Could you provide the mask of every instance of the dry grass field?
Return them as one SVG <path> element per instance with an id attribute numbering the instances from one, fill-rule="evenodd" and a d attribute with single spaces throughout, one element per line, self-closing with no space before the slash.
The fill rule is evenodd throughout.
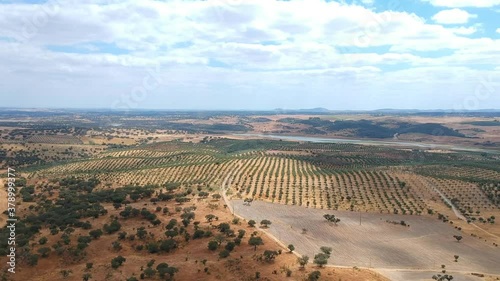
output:
<path id="1" fill-rule="evenodd" d="M 286 252 L 288 250 L 255 228 L 250 227 L 243 221 L 236 223 L 232 222 L 233 218 L 228 209 L 223 207 L 222 201 L 206 199 L 199 199 L 182 205 L 172 202 L 152 204 L 146 199 L 127 205 L 133 208 L 145 208 L 158 215 L 161 225 L 154 226 L 142 219 L 134 218 L 122 219 L 119 214 L 124 208 L 116 209 L 110 204 L 102 204 L 109 213 L 96 219 L 92 218 L 88 221 L 97 228 L 110 222 L 113 217 L 120 217 L 119 222 L 123 225 L 119 232 L 125 232 L 129 235 L 136 233 L 139 227 L 145 227 L 148 234 L 146 239 L 118 239 L 117 234 L 103 235 L 98 240 L 93 240 L 85 250 L 86 254 L 83 260 L 73 260 L 68 252 L 59 257 L 54 251 L 45 258 L 41 258 L 35 267 L 21 263 L 13 278 L 7 279 L 17 281 L 37 281 L 82 280 L 82 276 L 87 273 L 92 275 L 91 280 L 123 281 L 132 276 L 139 277 L 149 261 L 155 260 L 155 265 L 164 262 L 179 269 L 174 280 L 204 280 L 208 281 L 219 280 L 254 280 L 255 273 L 259 272 L 261 280 L 279 281 L 284 280 L 305 280 L 308 274 L 318 269 L 311 264 L 301 271 L 295 255 Z M 173 211 L 177 208 L 195 207 L 195 221 L 199 222 L 197 229 L 215 232 L 211 238 L 191 239 L 187 242 L 180 236 L 174 238 L 178 243 L 178 248 L 169 253 L 149 254 L 146 249 L 139 251 L 135 249 L 139 245 L 144 245 L 159 238 L 164 237 L 165 227 L 172 219 L 182 220 L 180 211 Z M 246 231 L 240 246 L 236 246 L 228 258 L 219 258 L 219 251 L 209 251 L 206 244 L 219 232 L 213 227 L 227 222 L 235 231 L 241 229 Z M 389 281 L 384 276 L 369 270 L 355 270 L 343 268 L 325 268 L 320 270 L 322 274 L 322 280 L 369 281 Z M 41 233 L 35 237 L 36 242 L 42 237 L 48 237 L 48 244 L 33 243 L 33 252 L 47 245 L 54 245 L 61 238 L 61 234 L 51 235 L 48 229 L 42 229 Z M 257 261 L 256 257 L 268 249 L 284 251 L 272 262 Z M 256 251 L 246 242 L 254 230 L 257 236 L 262 237 L 263 243 Z M 125 264 L 117 269 L 111 268 L 111 259 L 119 255 L 126 257 Z M 70 235 L 72 241 L 76 241 L 77 237 L 88 235 L 89 230 L 78 229 Z M 168 208 L 173 213 L 165 214 L 155 212 L 155 207 Z M 218 217 L 217 221 L 209 222 L 204 218 L 208 213 Z M 122 249 L 113 249 L 112 244 L 118 240 Z M 289 269 L 293 272 L 289 278 L 285 276 L 284 269 Z M 194 233 L 193 223 L 186 228 L 189 233 Z M 233 238 L 223 236 L 223 245 Z M 88 262 L 94 263 L 92 269 L 85 269 Z M 29 209 L 21 206 L 20 211 L 25 214 Z M 62 271 L 70 272 L 68 276 L 63 277 Z M 164 280 L 154 277 L 146 280 Z M 71 242 L 70 246 L 77 243 Z"/>
<path id="2" fill-rule="evenodd" d="M 464 236 L 463 241 L 457 242 L 452 235 L 465 235 L 446 223 L 438 222 L 434 219 L 422 216 L 409 216 L 338 211 L 328 211 L 296 206 L 287 206 L 257 201 L 253 202 L 249 207 L 240 200 L 233 201 L 235 213 L 249 220 L 260 221 L 264 219 L 270 220 L 273 224 L 266 230 L 285 244 L 294 244 L 298 253 L 313 256 L 318 253 L 321 246 L 328 246 L 333 248 L 332 258 L 328 261 L 334 265 L 342 266 L 372 268 L 385 274 L 393 280 L 416 280 L 416 276 L 429 278 L 433 275 L 441 271 L 441 265 L 446 265 L 447 271 L 459 280 L 477 280 L 469 275 L 476 272 L 500 276 L 500 269 L 497 264 L 500 259 L 500 249 L 474 238 Z M 327 213 L 335 214 L 341 221 L 337 225 L 327 222 L 322 216 Z M 403 221 L 411 226 L 393 225 L 386 220 L 399 222 Z M 454 262 L 454 255 L 459 255 L 458 262 Z"/>

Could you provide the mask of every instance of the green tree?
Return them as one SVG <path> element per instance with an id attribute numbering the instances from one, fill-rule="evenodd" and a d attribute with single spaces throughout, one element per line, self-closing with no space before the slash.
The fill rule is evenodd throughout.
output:
<path id="1" fill-rule="evenodd" d="M 301 268 L 304 268 L 307 264 L 309 261 L 309 257 L 305 255 L 302 256 L 297 258 L 297 262 L 299 263 Z"/>
<path id="2" fill-rule="evenodd" d="M 321 252 L 322 252 L 327 255 L 330 256 L 331 256 L 332 250 L 334 250 L 330 247 L 323 246 L 320 248 Z"/>
<path id="3" fill-rule="evenodd" d="M 173 229 L 174 230 L 167 230 L 165 233 L 166 236 L 170 238 L 172 238 L 180 234 L 179 233 L 177 230 Z"/>
<path id="4" fill-rule="evenodd" d="M 212 214 L 209 214 L 205 216 L 205 217 L 207 221 L 208 222 L 212 222 L 215 218 L 216 216 Z"/>
<path id="5" fill-rule="evenodd" d="M 263 241 L 261 237 L 260 237 L 255 236 L 250 238 L 248 243 L 250 244 L 248 245 L 254 246 L 254 252 L 255 250 L 256 252 L 257 246 L 262 245 L 263 245 Z"/>
<path id="6" fill-rule="evenodd" d="M 45 237 L 41 237 L 39 240 L 39 244 L 42 245 L 46 244 L 48 240 L 47 237 L 43 236 Z"/>
<path id="7" fill-rule="evenodd" d="M 213 240 L 209 242 L 208 245 L 208 249 L 212 251 L 218 250 L 217 249 L 219 245 L 220 244 L 216 241 Z"/>
<path id="8" fill-rule="evenodd" d="M 265 219 L 263 220 L 262 220 L 260 224 L 264 227 L 266 228 L 273 223 L 269 220 Z"/>
<path id="9" fill-rule="evenodd" d="M 276 257 L 278 254 L 278 252 L 276 251 L 269 250 L 265 250 L 263 256 L 264 254 L 264 257 L 265 261 L 270 262 L 274 261 Z"/>
<path id="10" fill-rule="evenodd" d="M 114 241 L 112 244 L 112 249 L 116 251 L 120 251 L 122 248 L 121 243 L 118 241 Z"/>
<path id="11" fill-rule="evenodd" d="M 89 234 L 93 239 L 97 239 L 101 237 L 103 233 L 104 232 L 100 229 L 94 229 L 96 230 L 91 230 L 89 233 Z"/>
<path id="12" fill-rule="evenodd" d="M 230 229 L 230 225 L 227 223 L 222 223 L 220 224 L 219 224 L 218 228 L 220 232 L 225 233 L 229 231 Z"/>
<path id="13" fill-rule="evenodd" d="M 336 216 L 332 214 L 333 215 L 327 214 L 326 214 L 323 216 L 327 221 L 332 222 L 336 225 L 339 221 L 340 223 L 340 219 L 338 218 L 336 218 Z"/>
<path id="14" fill-rule="evenodd" d="M 167 252 L 167 253 L 177 248 L 177 242 L 173 239 L 167 239 L 162 241 L 161 241 L 159 246 L 161 251 Z"/>
<path id="15" fill-rule="evenodd" d="M 225 247 L 225 249 L 231 252 L 235 248 L 236 244 L 236 243 L 231 241 L 227 243 Z"/>
<path id="16" fill-rule="evenodd" d="M 106 223 L 103 227 L 104 232 L 108 234 L 111 234 L 116 232 L 120 230 L 121 226 L 121 225 L 117 220 L 113 220 L 109 225 L 107 224 Z"/>
<path id="17" fill-rule="evenodd" d="M 36 254 L 28 254 L 27 259 L 27 261 L 28 265 L 32 266 L 36 266 L 38 263 L 39 256 Z"/>
<path id="18" fill-rule="evenodd" d="M 319 280 L 319 279 L 321 276 L 321 272 L 319 271 L 315 271 L 311 272 L 308 276 L 308 279 L 306 280 L 311 281 L 315 281 Z"/>
<path id="19" fill-rule="evenodd" d="M 144 227 L 138 227 L 136 233 L 137 237 L 142 240 L 147 236 L 147 232 Z"/>
<path id="20" fill-rule="evenodd" d="M 40 257 L 44 257 L 44 258 L 48 256 L 51 251 L 50 248 L 46 247 L 43 247 L 37 250 L 37 252 L 42 256 Z"/>
<path id="21" fill-rule="evenodd" d="M 222 250 L 219 254 L 219 257 L 222 258 L 227 258 L 230 254 L 231 253 L 227 250 L 226 249 Z"/>
<path id="22" fill-rule="evenodd" d="M 144 273 L 148 278 L 152 278 L 156 273 L 156 270 L 152 269 L 151 267 L 147 267 L 144 271 Z"/>
<path id="23" fill-rule="evenodd" d="M 314 259 L 314 263 L 318 265 L 320 267 L 322 267 L 328 263 L 329 255 L 328 255 L 324 253 L 320 253 L 316 255 L 315 255 Z"/>
<path id="24" fill-rule="evenodd" d="M 113 268 L 115 269 L 121 266 L 126 260 L 127 259 L 121 256 L 116 256 L 118 257 L 113 258 L 111 262 L 112 269 Z"/>

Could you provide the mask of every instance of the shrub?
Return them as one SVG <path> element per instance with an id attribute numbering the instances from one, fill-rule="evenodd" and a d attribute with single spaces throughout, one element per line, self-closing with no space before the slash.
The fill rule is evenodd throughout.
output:
<path id="1" fill-rule="evenodd" d="M 231 242 L 231 241 L 227 243 L 225 247 L 226 250 L 230 252 L 233 251 L 234 247 L 235 249 L 236 244 L 235 242 Z"/>
<path id="2" fill-rule="evenodd" d="M 89 233 L 89 234 L 92 238 L 97 239 L 101 236 L 102 236 L 103 232 L 101 229 L 97 229 L 95 230 L 91 230 Z"/>
<path id="3" fill-rule="evenodd" d="M 314 281 L 319 280 L 320 276 L 321 276 L 321 272 L 317 271 L 315 271 L 311 272 L 308 276 L 308 279 L 306 280 L 310 281 Z"/>
<path id="4" fill-rule="evenodd" d="M 219 257 L 222 258 L 227 258 L 230 254 L 230 252 L 229 251 L 225 249 L 226 250 L 222 250 L 219 254 Z"/>
<path id="5" fill-rule="evenodd" d="M 220 244 L 216 241 L 213 241 L 213 240 L 209 242 L 208 245 L 208 249 L 212 251 L 218 250 L 217 249 L 219 245 Z"/>
<path id="6" fill-rule="evenodd" d="M 304 268 L 307 264 L 309 261 L 309 257 L 307 256 L 304 256 L 297 258 L 297 262 L 299 263 L 301 268 Z"/>
<path id="7" fill-rule="evenodd" d="M 116 269 L 117 268 L 121 266 L 126 260 L 127 259 L 121 256 L 118 256 L 116 257 L 111 260 L 111 264 L 112 268 Z"/>

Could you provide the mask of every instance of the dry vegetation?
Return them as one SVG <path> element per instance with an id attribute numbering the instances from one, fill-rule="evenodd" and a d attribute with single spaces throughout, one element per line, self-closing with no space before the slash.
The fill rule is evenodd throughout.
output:
<path id="1" fill-rule="evenodd" d="M 304 280 L 313 271 L 317 270 L 313 265 L 300 270 L 296 257 L 257 229 L 248 225 L 245 221 L 234 220 L 221 201 L 210 196 L 188 196 L 190 202 L 178 203 L 168 200 L 162 202 L 161 194 L 176 195 L 178 191 L 160 188 L 152 190 L 152 196 L 141 195 L 142 199 L 131 196 L 125 197 L 124 206 L 105 202 L 105 198 L 100 196 L 104 212 L 96 218 L 90 217 L 81 220 L 90 224 L 86 227 L 66 227 L 54 232 L 55 228 L 43 226 L 40 232 L 30 238 L 30 253 L 24 253 L 14 278 L 3 276 L 9 280 L 81 280 L 87 276 L 91 280 L 127 280 L 135 275 L 138 280 L 144 273 L 147 280 L 170 280 L 159 277 L 159 271 L 150 278 L 147 264 L 153 260 L 152 270 L 162 262 L 179 269 L 174 275 L 174 280 L 254 280 L 257 273 L 261 280 Z M 334 268 L 321 269 L 322 280 L 375 280 L 386 281 L 384 277 L 367 270 L 357 270 Z M 60 186 L 56 183 L 46 181 L 37 183 L 33 197 L 68 198 L 68 195 L 60 196 L 66 188 L 79 185 Z M 19 206 L 21 218 L 39 213 L 28 207 L 30 203 L 24 203 Z M 261 260 L 265 250 L 281 252 L 271 261 Z M 255 250 L 248 242 L 251 237 L 262 237 L 262 244 Z M 118 256 L 123 256 L 126 260 L 123 265 L 113 268 L 111 260 Z M 108 234 L 105 226 L 116 220 L 121 227 Z M 138 217 L 123 215 L 127 209 L 141 210 Z M 104 232 L 101 237 L 91 239 L 89 233 L 102 228 Z M 162 241 L 172 241 L 176 245 L 168 250 L 163 250 Z M 221 257 L 221 253 L 228 244 L 233 244 L 228 257 Z M 208 250 L 207 245 L 210 241 L 218 241 L 219 245 L 213 250 Z M 157 223 L 143 216 L 145 209 L 157 219 Z M 38 257 L 36 264 L 29 264 L 30 256 L 36 253 Z M 172 239 L 166 237 L 168 229 L 173 229 Z M 169 227 L 173 220 L 178 221 L 173 227 Z M 213 215 L 213 219 L 207 219 L 207 215 Z M 223 231 L 221 225 L 226 225 L 227 229 Z M 88 242 L 83 242 L 85 237 L 89 238 Z M 43 249 L 49 249 L 45 255 Z M 102 192 L 96 189 L 95 194 Z M 131 189 L 128 193 L 134 193 Z M 286 277 L 288 271 L 290 276 Z"/>
<path id="2" fill-rule="evenodd" d="M 308 135 L 310 125 L 325 121 L 365 121 L 386 124 L 408 122 L 416 124 L 439 123 L 473 138 L 419 134 L 401 134 L 396 138 L 434 143 L 445 142 L 475 146 L 480 143 L 489 149 L 495 149 L 498 127 L 490 118 L 468 117 L 449 118 L 414 116 L 339 115 L 333 116 L 293 115 L 233 116 L 146 116 L 113 117 L 103 116 L 80 116 L 74 119 L 78 126 L 37 125 L 48 118 L 8 119 L 21 125 L 0 128 L 0 161 L 2 166 L 15 166 L 29 182 L 18 194 L 19 216 L 28 226 L 38 225 L 34 217 L 40 218 L 40 229 L 26 227 L 19 230 L 32 234 L 21 247 L 19 271 L 12 280 L 83 280 L 86 273 L 89 280 L 123 280 L 146 273 L 147 263 L 154 259 L 154 270 L 162 261 L 180 270 L 174 274 L 176 280 L 255 280 L 258 271 L 260 280 L 306 280 L 311 272 L 320 270 L 322 280 L 385 280 L 374 269 L 393 280 L 422 280 L 442 272 L 441 263 L 457 278 L 476 280 L 469 273 L 491 274 L 492 280 L 500 276 L 494 262 L 499 259 L 500 229 L 497 222 L 500 215 L 500 155 L 484 151 L 475 152 L 339 143 L 313 143 L 250 139 L 244 135 L 233 136 L 226 130 L 247 128 L 254 133 L 260 132 Z M 296 254 L 309 254 L 311 264 L 321 245 L 334 248 L 328 263 L 346 268 L 317 267 L 310 264 L 300 271 L 296 255 L 286 253 L 289 242 L 295 245 Z M 120 230 L 86 242 L 77 242 L 92 230 L 103 229 L 116 218 L 121 225 Z M 150 253 L 148 244 L 170 240 L 175 240 L 176 247 L 168 252 Z M 226 258 L 218 256 L 229 242 L 234 242 L 240 229 L 246 230 L 240 242 Z M 96 183 L 91 190 L 60 182 L 69 176 L 78 177 L 80 181 Z M 144 214 L 128 219 L 121 215 L 125 208 L 145 209 L 155 217 Z M 218 194 L 223 192 L 235 205 L 236 214 L 243 217 L 237 222 Z M 77 223 L 57 206 L 79 206 Z M 268 229 L 248 226 L 249 219 L 273 221 Z M 177 219 L 177 234 L 169 238 L 164 234 L 171 219 Z M 248 243 L 253 231 L 264 243 L 255 250 Z M 336 226 L 324 221 L 324 213 L 337 215 L 341 220 Z M 264 261 L 264 250 L 283 252 L 270 262 Z M 355 130 L 348 129 L 320 136 L 353 136 Z M 112 268 L 110 260 L 118 256 L 127 258 L 121 267 Z M 192 239 L 197 229 L 212 233 L 199 239 Z M 216 226 L 227 223 L 235 234 L 222 232 Z M 211 252 L 206 245 L 213 240 L 220 241 L 217 249 Z M 127 196 L 105 197 L 124 188 Z M 192 212 L 195 216 L 182 226 L 183 215 Z M 139 227 L 144 227 L 147 234 L 142 240 L 137 238 Z M 136 197 L 134 187 L 150 191 Z M 50 248 L 48 258 L 41 255 L 40 248 Z M 29 265 L 33 255 L 39 255 L 37 265 Z M 463 236 L 461 243 L 454 241 L 453 235 Z M 100 209 L 99 215 L 81 215 Z M 207 214 L 213 214 L 218 220 L 206 220 Z M 240 204 L 245 199 L 254 201 L 248 206 Z M 61 212 L 49 219 L 42 215 Z M 458 263 L 453 261 L 453 255 L 460 255 Z M 151 280 L 168 280 L 157 275 Z M 92 268 L 86 269 L 86 262 L 93 263 Z M 363 225 L 358 226 L 360 214 Z M 290 269 L 293 275 L 285 277 Z"/>

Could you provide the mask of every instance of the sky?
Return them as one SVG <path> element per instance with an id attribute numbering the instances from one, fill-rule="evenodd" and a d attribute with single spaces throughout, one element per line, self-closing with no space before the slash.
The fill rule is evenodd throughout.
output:
<path id="1" fill-rule="evenodd" d="M 209 0 L 205 1 L 115 0 L 0 0 L 0 107 L 104 108 L 115 109 L 292 109 L 321 107 L 335 110 L 408 109 L 446 109 L 461 110 L 500 109 L 500 0 L 344 0 L 340 1 L 312 0 Z"/>

